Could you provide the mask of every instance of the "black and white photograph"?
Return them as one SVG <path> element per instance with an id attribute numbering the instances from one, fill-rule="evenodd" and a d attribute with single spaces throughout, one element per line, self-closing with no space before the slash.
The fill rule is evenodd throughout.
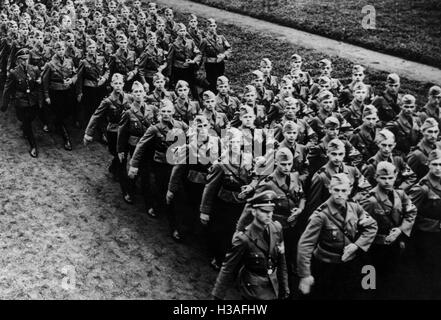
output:
<path id="1" fill-rule="evenodd" d="M 351 300 L 440 300 L 441 296 L 441 6 L 440 0 L 143 0 L 0 0 L 0 243 L 1 251 L 0 300 L 122 300 L 169 301 L 156 319 L 259 316 L 269 315 L 275 299 L 287 308 L 318 301 Z"/>

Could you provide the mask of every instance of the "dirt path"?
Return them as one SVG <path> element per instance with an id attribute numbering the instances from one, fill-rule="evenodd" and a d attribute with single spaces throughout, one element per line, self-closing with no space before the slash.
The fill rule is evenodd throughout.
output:
<path id="1" fill-rule="evenodd" d="M 161 6 L 168 6 L 185 13 L 192 13 L 207 18 L 211 17 L 222 23 L 230 24 L 234 24 L 243 28 L 264 32 L 280 39 L 308 48 L 315 49 L 331 56 L 338 56 L 342 58 L 346 58 L 356 63 L 373 68 L 378 70 L 397 73 L 402 76 L 412 80 L 441 84 L 441 70 L 437 68 L 391 56 L 316 35 L 257 19 L 244 15 L 238 14 L 185 0 L 158 0 L 157 3 Z"/>

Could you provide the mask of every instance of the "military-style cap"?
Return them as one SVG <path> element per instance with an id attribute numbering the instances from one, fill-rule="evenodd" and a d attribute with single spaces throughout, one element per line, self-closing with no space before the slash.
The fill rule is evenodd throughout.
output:
<path id="1" fill-rule="evenodd" d="M 372 105 L 366 105 L 363 110 L 363 114 L 362 117 L 364 118 L 368 116 L 373 115 L 378 113 L 378 111 L 376 107 Z"/>
<path id="2" fill-rule="evenodd" d="M 429 96 L 440 97 L 441 95 L 441 87 L 437 86 L 432 86 L 429 90 Z"/>
<path id="3" fill-rule="evenodd" d="M 95 10 L 93 14 L 94 17 L 101 16 L 102 16 L 102 14 L 99 10 Z"/>
<path id="4" fill-rule="evenodd" d="M 86 48 L 92 45 L 96 45 L 96 43 L 93 39 L 89 38 L 87 38 L 86 43 Z"/>
<path id="5" fill-rule="evenodd" d="M 245 95 L 251 92 L 256 93 L 256 88 L 252 85 L 246 85 L 244 89 L 244 95 Z"/>
<path id="6" fill-rule="evenodd" d="M 123 33 L 119 34 L 117 37 L 118 41 L 127 41 L 127 36 Z"/>
<path id="7" fill-rule="evenodd" d="M 333 175 L 330 181 L 330 187 L 332 187 L 340 185 L 351 185 L 351 182 L 347 174 L 343 173 L 338 173 Z"/>
<path id="8" fill-rule="evenodd" d="M 50 29 L 50 30 L 52 33 L 59 32 L 60 31 L 58 27 L 54 25 L 52 25 Z"/>
<path id="9" fill-rule="evenodd" d="M 166 98 L 165 98 L 161 100 L 159 105 L 159 109 L 161 109 L 165 107 L 172 107 L 174 108 L 173 102 Z"/>
<path id="10" fill-rule="evenodd" d="M 329 91 L 327 90 L 323 90 L 317 95 L 317 99 L 320 103 L 321 102 L 325 100 L 333 99 L 334 98 L 333 94 Z"/>
<path id="11" fill-rule="evenodd" d="M 293 121 L 286 121 L 283 126 L 282 132 L 293 131 L 297 131 L 298 133 L 299 128 L 298 124 Z"/>
<path id="12" fill-rule="evenodd" d="M 107 14 L 107 19 L 108 21 L 113 20 L 117 20 L 117 18 L 113 15 L 109 14 L 108 16 Z"/>
<path id="13" fill-rule="evenodd" d="M 252 107 L 246 105 L 242 105 L 239 110 L 240 114 L 241 117 L 245 115 L 250 114 L 254 116 L 255 116 L 255 115 L 254 111 Z"/>
<path id="14" fill-rule="evenodd" d="M 165 76 L 161 73 L 157 72 L 159 73 L 155 73 L 153 77 L 153 82 L 155 82 L 159 80 L 164 80 L 165 82 Z"/>
<path id="15" fill-rule="evenodd" d="M 284 102 L 285 100 L 286 104 L 291 106 L 292 105 L 298 106 L 299 104 L 299 100 L 293 97 L 286 97 L 285 99 L 284 97 Z"/>
<path id="16" fill-rule="evenodd" d="M 208 90 L 204 92 L 202 98 L 204 99 L 202 100 L 215 99 L 216 96 L 215 95 L 212 91 Z"/>
<path id="17" fill-rule="evenodd" d="M 173 10 L 170 8 L 166 8 L 164 11 L 164 13 L 173 13 Z"/>
<path id="18" fill-rule="evenodd" d="M 339 150 L 345 150 L 345 145 L 341 139 L 335 138 L 330 141 L 327 146 L 327 151 L 329 152 Z"/>
<path id="19" fill-rule="evenodd" d="M 441 159 L 441 150 L 439 149 L 435 149 L 431 151 L 428 156 L 428 163 L 432 162 L 432 161 Z"/>
<path id="20" fill-rule="evenodd" d="M 379 176 L 390 175 L 394 175 L 396 172 L 396 166 L 391 163 L 387 161 L 380 161 L 377 165 L 376 171 L 376 175 Z"/>
<path id="21" fill-rule="evenodd" d="M 131 31 L 135 31 L 137 30 L 137 26 L 133 23 L 130 23 L 128 27 L 128 31 L 130 32 Z"/>
<path id="22" fill-rule="evenodd" d="M 328 66 L 332 66 L 332 62 L 328 59 L 323 59 L 319 61 L 321 67 Z"/>
<path id="23" fill-rule="evenodd" d="M 339 120 L 335 117 L 333 116 L 331 116 L 326 118 L 324 124 L 326 128 L 339 128 L 341 124 Z"/>
<path id="24" fill-rule="evenodd" d="M 415 105 L 416 100 L 414 96 L 409 94 L 407 94 L 402 97 L 401 102 L 404 105 Z"/>
<path id="25" fill-rule="evenodd" d="M 156 8 L 157 6 L 157 4 L 153 2 L 151 2 L 148 4 L 148 8 Z"/>
<path id="26" fill-rule="evenodd" d="M 386 129 L 382 129 L 382 130 L 378 132 L 376 136 L 375 141 L 378 145 L 380 143 L 383 141 L 393 139 L 391 140 L 395 141 L 395 137 L 393 133 L 390 130 Z"/>
<path id="27" fill-rule="evenodd" d="M 389 84 L 400 84 L 400 78 L 396 73 L 392 73 L 388 75 L 386 81 Z"/>
<path id="28" fill-rule="evenodd" d="M 188 82 L 187 82 L 183 80 L 178 80 L 177 84 L 176 82 L 175 90 L 177 90 L 181 88 L 189 88 L 189 86 Z"/>
<path id="29" fill-rule="evenodd" d="M 423 132 L 427 129 L 435 127 L 439 129 L 439 125 L 437 121 L 433 118 L 432 119 L 431 117 L 426 119 L 420 128 L 421 132 Z"/>
<path id="30" fill-rule="evenodd" d="M 112 76 L 111 81 L 114 81 L 119 80 L 123 81 L 124 77 L 122 74 L 118 73 L 114 73 Z"/>
<path id="31" fill-rule="evenodd" d="M 194 14 L 190 14 L 189 19 L 189 21 L 193 20 L 197 20 L 197 16 Z"/>
<path id="32" fill-rule="evenodd" d="M 203 124 L 208 123 L 208 120 L 206 116 L 204 115 L 197 115 L 196 117 L 195 115 L 194 121 L 195 125 Z"/>
<path id="33" fill-rule="evenodd" d="M 214 18 L 211 18 L 207 19 L 209 24 L 216 24 L 216 22 Z"/>
<path id="34" fill-rule="evenodd" d="M 176 28 L 177 31 L 185 30 L 185 31 L 187 30 L 186 26 L 182 23 L 177 23 Z"/>
<path id="35" fill-rule="evenodd" d="M 217 85 L 229 84 L 229 81 L 227 77 L 225 76 L 221 76 L 217 78 Z"/>
<path id="36" fill-rule="evenodd" d="M 321 86 L 329 86 L 331 83 L 331 79 L 327 76 L 320 76 L 318 80 L 318 84 Z"/>
<path id="37" fill-rule="evenodd" d="M 302 58 L 301 56 L 297 54 L 293 54 L 291 57 L 291 61 L 294 62 L 302 62 Z"/>
<path id="38" fill-rule="evenodd" d="M 291 151 L 287 148 L 286 147 L 282 147 L 276 151 L 275 160 L 278 161 L 284 161 L 282 162 L 288 161 L 292 161 L 293 159 L 293 155 Z"/>
<path id="39" fill-rule="evenodd" d="M 266 190 L 262 192 L 255 195 L 251 198 L 247 200 L 247 204 L 248 203 L 254 208 L 259 208 L 262 210 L 270 212 L 274 210 L 273 209 L 275 205 L 274 201 L 277 197 L 276 193 L 272 190 Z"/>
<path id="40" fill-rule="evenodd" d="M 140 88 L 144 89 L 143 85 L 138 81 L 134 81 L 131 88 L 133 92 L 134 89 Z"/>
<path id="41" fill-rule="evenodd" d="M 267 58 L 263 58 L 260 63 L 260 66 L 263 67 L 267 66 L 272 67 L 272 63 L 271 60 L 270 60 Z"/>
<path id="42" fill-rule="evenodd" d="M 353 88 L 353 90 L 354 92 L 360 90 L 362 90 L 367 91 L 367 87 L 366 84 L 365 84 L 361 82 L 357 83 L 356 83 Z"/>
<path id="43" fill-rule="evenodd" d="M 264 74 L 259 70 L 255 70 L 251 72 L 256 78 L 264 78 Z"/>
<path id="44" fill-rule="evenodd" d="M 18 51 L 15 56 L 17 60 L 18 59 L 21 58 L 21 59 L 25 59 L 29 58 L 30 51 L 28 50 L 30 49 L 25 48 L 18 50 Z"/>
<path id="45" fill-rule="evenodd" d="M 283 76 L 281 80 L 280 79 L 280 84 L 281 88 L 283 86 L 289 85 L 290 86 L 294 85 L 292 84 L 292 80 L 291 78 L 287 76 Z"/>

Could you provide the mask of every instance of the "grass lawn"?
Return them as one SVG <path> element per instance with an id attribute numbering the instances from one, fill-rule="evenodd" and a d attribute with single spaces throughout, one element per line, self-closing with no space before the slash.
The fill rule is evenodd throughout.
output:
<path id="1" fill-rule="evenodd" d="M 193 1 L 228 10 L 249 15 L 254 17 L 303 30 L 357 45 L 435 66 L 441 67 L 441 1 L 437 0 L 377 0 L 373 1 L 349 0 L 191 0 Z M 364 30 L 361 23 L 366 14 L 362 12 L 362 8 L 367 5 L 373 5 L 376 13 L 376 30 Z"/>
<path id="2" fill-rule="evenodd" d="M 232 59 L 226 63 L 226 74 L 230 80 L 233 90 L 237 93 L 241 93 L 244 86 L 250 82 L 251 77 L 250 72 L 258 67 L 260 60 L 265 57 L 270 58 L 273 62 L 273 73 L 280 76 L 288 73 L 287 63 L 290 56 L 294 53 L 298 53 L 303 57 L 304 61 L 303 69 L 309 71 L 312 76 L 317 76 L 319 66 L 318 61 L 328 56 L 319 52 L 294 45 L 257 32 L 253 32 L 248 29 L 246 30 L 231 24 L 226 24 L 218 23 L 218 29 L 219 33 L 225 35 L 228 40 L 232 45 L 233 49 Z M 417 98 L 417 103 L 422 106 L 426 101 L 427 92 L 431 84 L 402 79 L 402 92 L 414 94 Z M 345 59 L 332 57 L 334 69 L 333 77 L 343 79 L 343 84 L 350 82 L 352 62 Z M 365 82 L 372 85 L 379 91 L 385 90 L 383 83 L 388 73 L 374 70 L 368 68 Z M 187 15 L 176 12 L 176 21 L 187 21 Z M 201 26 L 206 25 L 207 21 L 199 17 Z"/>

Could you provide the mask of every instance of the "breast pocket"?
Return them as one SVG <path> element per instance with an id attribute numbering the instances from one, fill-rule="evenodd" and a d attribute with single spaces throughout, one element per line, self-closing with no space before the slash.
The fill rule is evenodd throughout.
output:
<path id="1" fill-rule="evenodd" d="M 334 227 L 326 227 L 324 230 L 324 239 L 330 241 L 330 242 L 337 241 L 339 238 L 339 232 L 338 228 Z"/>

